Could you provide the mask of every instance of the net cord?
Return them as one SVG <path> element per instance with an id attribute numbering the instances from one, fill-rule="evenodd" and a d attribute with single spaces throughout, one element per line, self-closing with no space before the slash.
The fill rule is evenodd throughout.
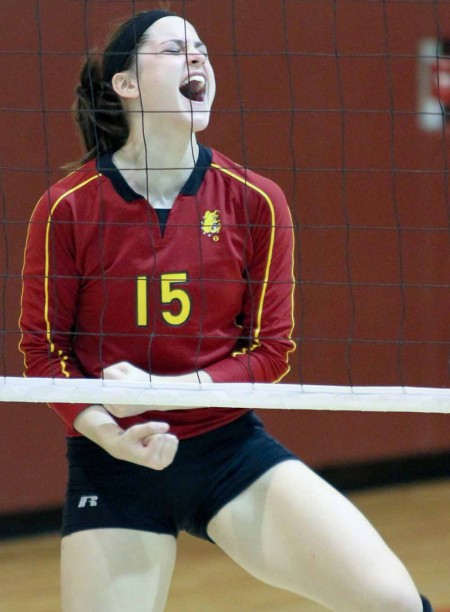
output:
<path id="1" fill-rule="evenodd" d="M 182 383 L 167 385 L 163 383 L 110 381 L 95 379 L 69 379 L 2 377 L 0 381 L 0 402 L 119 404 L 140 405 L 168 408 L 187 407 L 215 407 L 263 409 L 383 412 L 436 413 L 450 413 L 450 389 L 422 387 L 346 386 L 250 383 Z"/>

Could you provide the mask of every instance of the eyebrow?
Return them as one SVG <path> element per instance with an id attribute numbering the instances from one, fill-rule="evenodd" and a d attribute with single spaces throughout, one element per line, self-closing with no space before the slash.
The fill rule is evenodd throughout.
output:
<path id="1" fill-rule="evenodd" d="M 187 39 L 168 39 L 170 40 L 166 40 L 161 43 L 159 43 L 159 46 L 170 42 L 180 44 L 178 45 L 183 46 L 187 43 Z M 202 41 L 198 41 L 194 43 L 194 46 L 197 47 L 206 46 Z"/>

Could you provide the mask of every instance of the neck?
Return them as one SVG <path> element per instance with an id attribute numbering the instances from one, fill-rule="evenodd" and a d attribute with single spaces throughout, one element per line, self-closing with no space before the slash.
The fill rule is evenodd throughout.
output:
<path id="1" fill-rule="evenodd" d="M 145 197 L 154 205 L 170 207 L 192 172 L 198 158 L 199 148 L 194 133 L 187 140 L 186 135 L 176 134 L 169 135 L 165 133 L 160 135 L 154 132 L 142 139 L 142 127 L 139 135 L 131 133 L 127 142 L 122 148 L 115 152 L 113 158 L 115 164 L 133 190 Z"/>

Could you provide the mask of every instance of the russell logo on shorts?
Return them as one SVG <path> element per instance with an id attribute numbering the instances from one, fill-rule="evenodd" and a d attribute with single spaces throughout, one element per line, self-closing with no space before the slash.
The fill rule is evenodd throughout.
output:
<path id="1" fill-rule="evenodd" d="M 98 496 L 96 495 L 89 495 L 87 496 L 81 496 L 78 504 L 78 508 L 93 507 L 97 506 L 98 504 Z"/>

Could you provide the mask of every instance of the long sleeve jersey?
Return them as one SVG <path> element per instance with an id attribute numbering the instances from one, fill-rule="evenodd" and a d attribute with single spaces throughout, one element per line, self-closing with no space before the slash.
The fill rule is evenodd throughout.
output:
<path id="1" fill-rule="evenodd" d="M 130 188 L 108 154 L 88 163 L 51 187 L 37 203 L 30 222 L 25 252 L 20 328 L 22 333 L 20 345 L 27 377 L 100 378 L 105 367 L 124 360 L 150 373 L 170 376 L 204 369 L 215 382 L 278 382 L 289 371 L 288 356 L 296 347 L 291 337 L 293 326 L 293 225 L 285 197 L 277 184 L 237 165 L 218 152 L 201 146 L 197 165 L 172 206 L 164 229 L 151 203 Z M 177 436 L 187 438 L 224 425 L 241 415 L 244 410 L 211 408 L 166 411 L 163 417 Z M 72 424 L 86 404 L 56 404 L 52 407 L 66 423 L 68 436 L 78 435 Z M 145 421 L 162 419 L 161 411 L 149 410 L 137 416 L 117 420 L 123 428 Z"/>

